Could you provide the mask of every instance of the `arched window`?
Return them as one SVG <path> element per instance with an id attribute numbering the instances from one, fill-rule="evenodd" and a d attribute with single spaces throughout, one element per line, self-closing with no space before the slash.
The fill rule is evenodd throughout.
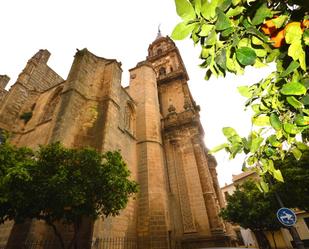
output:
<path id="1" fill-rule="evenodd" d="M 162 49 L 160 47 L 157 51 L 157 55 L 163 54 L 162 53 Z"/>
<path id="2" fill-rule="evenodd" d="M 126 107 L 125 110 L 125 129 L 130 133 L 133 135 L 135 135 L 135 122 L 136 122 L 134 106 L 130 103 L 128 102 Z"/>
<path id="3" fill-rule="evenodd" d="M 53 117 L 54 112 L 60 99 L 60 94 L 62 91 L 63 87 L 58 87 L 54 92 L 47 103 L 44 109 L 43 114 L 40 120 L 40 123 L 45 122 L 49 120 Z"/>
<path id="4" fill-rule="evenodd" d="M 159 76 L 163 76 L 166 75 L 166 69 L 163 67 L 162 66 L 159 70 Z"/>
<path id="5" fill-rule="evenodd" d="M 170 66 L 170 72 L 173 72 L 173 68 L 174 67 Z"/>

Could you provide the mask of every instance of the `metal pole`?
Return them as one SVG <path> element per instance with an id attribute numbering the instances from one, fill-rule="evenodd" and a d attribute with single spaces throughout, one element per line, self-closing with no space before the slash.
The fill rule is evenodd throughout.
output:
<path id="1" fill-rule="evenodd" d="M 299 235 L 295 227 L 293 226 L 288 227 L 286 226 L 290 233 L 295 243 L 295 245 L 297 249 L 305 249 L 303 241 L 301 240 Z M 279 195 L 276 191 L 276 189 L 274 192 L 277 200 L 280 206 L 280 207 L 284 207 L 283 203 Z"/>

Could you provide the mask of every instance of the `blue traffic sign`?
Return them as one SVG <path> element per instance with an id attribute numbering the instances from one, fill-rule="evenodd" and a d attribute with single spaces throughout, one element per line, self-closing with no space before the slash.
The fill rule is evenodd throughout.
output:
<path id="1" fill-rule="evenodd" d="M 290 209 L 286 208 L 282 207 L 284 208 L 280 208 L 277 212 L 277 217 L 278 219 L 283 225 L 288 226 L 293 226 L 296 222 L 296 216 L 294 212 Z"/>

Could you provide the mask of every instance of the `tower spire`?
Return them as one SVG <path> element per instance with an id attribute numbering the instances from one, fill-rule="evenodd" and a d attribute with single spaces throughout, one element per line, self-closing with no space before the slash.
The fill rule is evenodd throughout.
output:
<path id="1" fill-rule="evenodd" d="M 159 24 L 158 27 L 158 31 L 156 39 L 163 37 L 162 36 L 160 28 L 161 24 Z"/>

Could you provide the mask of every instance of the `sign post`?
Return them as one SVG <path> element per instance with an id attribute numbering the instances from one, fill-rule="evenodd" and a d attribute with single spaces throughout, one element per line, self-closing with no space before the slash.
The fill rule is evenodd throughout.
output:
<path id="1" fill-rule="evenodd" d="M 295 213 L 290 209 L 283 207 L 277 211 L 277 217 L 280 223 L 281 223 L 286 226 L 292 226 L 296 224 L 296 220 L 297 220 Z"/>
<path id="2" fill-rule="evenodd" d="M 280 222 L 287 227 L 294 241 L 295 245 L 297 249 L 305 249 L 304 244 L 299 235 L 295 227 L 293 226 L 296 222 L 296 216 L 294 212 L 292 210 L 285 208 L 284 207 L 283 203 L 278 193 L 275 190 L 275 195 L 278 202 L 281 207 L 277 212 L 277 216 Z M 289 223 L 293 223 L 293 222 L 295 223 L 291 225 L 287 225 L 283 223 L 281 221 Z M 293 218 L 294 215 L 295 218 Z M 279 217 L 280 215 L 280 219 Z"/>

